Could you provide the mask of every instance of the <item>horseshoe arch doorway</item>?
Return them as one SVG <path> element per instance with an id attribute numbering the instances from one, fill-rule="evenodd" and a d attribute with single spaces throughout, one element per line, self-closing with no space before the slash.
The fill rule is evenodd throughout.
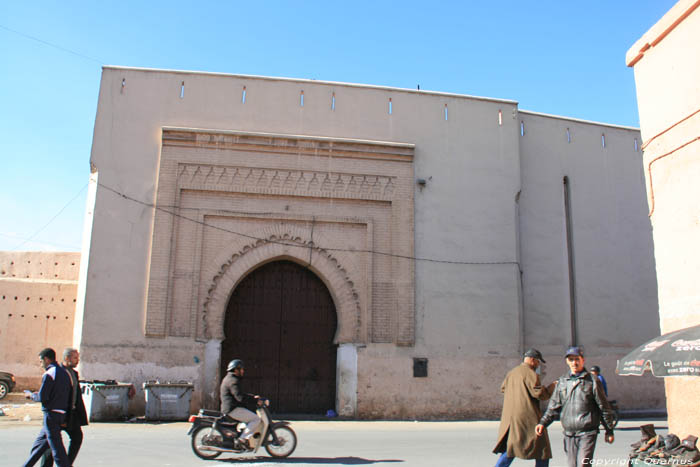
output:
<path id="1" fill-rule="evenodd" d="M 249 273 L 235 288 L 228 302 L 224 323 L 224 339 L 221 345 L 221 376 L 225 375 L 227 362 L 235 358 L 243 359 L 246 367 L 244 391 L 270 398 L 273 413 L 322 414 L 336 406 L 336 359 L 337 347 L 333 342 L 337 326 L 336 308 L 329 291 L 321 279 L 308 269 L 292 261 L 281 260 L 265 264 Z"/>

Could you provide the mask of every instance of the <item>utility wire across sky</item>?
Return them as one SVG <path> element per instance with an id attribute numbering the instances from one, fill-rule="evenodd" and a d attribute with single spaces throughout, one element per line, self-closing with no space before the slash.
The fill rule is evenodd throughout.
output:
<path id="1" fill-rule="evenodd" d="M 52 223 L 56 218 L 60 216 L 63 211 L 81 195 L 83 191 L 87 188 L 88 184 L 85 184 L 78 192 L 78 193 L 65 204 L 48 222 L 20 244 L 13 248 L 13 251 L 16 251 L 23 246 L 34 239 L 38 235 Z"/>
<path id="2" fill-rule="evenodd" d="M 31 40 L 39 43 L 79 57 L 99 64 L 101 65 L 106 63 L 102 61 L 58 45 L 32 36 L 10 28 L 0 24 L 0 28 L 17 35 Z"/>
<path id="3" fill-rule="evenodd" d="M 162 207 L 151 203 L 136 199 L 102 183 L 98 183 L 99 186 L 124 199 L 193 223 L 249 239 L 288 246 L 303 248 L 309 248 L 309 246 L 258 237 L 217 226 L 170 211 L 168 208 L 175 208 L 174 206 Z M 365 253 L 408 260 L 443 264 L 464 265 L 521 265 L 516 261 L 463 261 L 445 260 L 396 254 L 373 250 L 356 249 L 331 248 L 320 245 L 314 245 L 314 247 L 327 251 L 357 253 Z M 234 211 L 218 210 L 224 212 L 239 213 L 238 211 Z M 266 214 L 264 213 L 254 213 L 257 214 Z"/>

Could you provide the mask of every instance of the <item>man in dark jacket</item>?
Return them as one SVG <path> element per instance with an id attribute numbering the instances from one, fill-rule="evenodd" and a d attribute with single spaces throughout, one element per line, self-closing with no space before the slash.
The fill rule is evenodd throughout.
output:
<path id="1" fill-rule="evenodd" d="M 83 440 L 82 426 L 88 425 L 88 419 L 79 382 L 79 373 L 74 369 L 78 366 L 80 359 L 80 355 L 78 350 L 73 348 L 66 348 L 63 353 L 63 362 L 61 366 L 66 371 L 70 378 L 71 384 L 71 388 L 70 407 L 66 419 L 66 423 L 62 428 L 68 435 L 70 439 L 70 443 L 67 455 L 72 465 L 75 460 Z M 41 467 L 51 467 L 53 464 L 53 457 L 50 451 L 47 450 L 42 459 Z"/>
<path id="2" fill-rule="evenodd" d="M 545 427 L 552 423 L 556 415 L 560 414 L 561 423 L 564 430 L 564 449 L 567 455 L 569 467 L 575 467 L 593 465 L 593 456 L 601 418 L 606 432 L 605 441 L 609 443 L 614 442 L 612 410 L 598 381 L 585 369 L 583 351 L 581 347 L 570 347 L 566 354 L 566 362 L 570 369 L 569 373 L 560 377 L 545 413 L 536 427 L 536 436 L 541 436 L 544 432 Z"/>
<path id="3" fill-rule="evenodd" d="M 61 425 L 65 423 L 66 415 L 69 408 L 71 387 L 70 378 L 64 369 L 57 365 L 55 351 L 47 347 L 39 353 L 41 364 L 45 370 L 39 392 L 29 395 L 33 400 L 41 402 L 43 414 L 43 426 L 32 447 L 30 456 L 23 466 L 28 467 L 33 466 L 42 456 L 46 450 L 50 448 L 58 467 L 69 467 L 71 464 L 66 453 L 61 436 Z"/>
<path id="4" fill-rule="evenodd" d="M 241 422 L 246 423 L 246 429 L 238 440 L 247 445 L 249 439 L 254 433 L 261 421 L 261 420 L 255 413 L 250 410 L 255 408 L 259 401 L 259 396 L 257 396 L 243 392 L 242 386 L 242 382 L 245 370 L 242 361 L 238 359 L 234 359 L 227 365 L 227 373 L 222 382 L 220 387 L 221 407 L 221 412 Z"/>

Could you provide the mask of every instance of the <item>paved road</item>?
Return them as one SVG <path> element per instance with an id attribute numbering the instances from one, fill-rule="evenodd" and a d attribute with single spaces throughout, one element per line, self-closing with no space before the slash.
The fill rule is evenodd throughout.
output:
<path id="1" fill-rule="evenodd" d="M 76 467 L 95 466 L 187 466 L 246 465 L 265 466 L 288 465 L 331 466 L 353 465 L 400 466 L 464 466 L 487 467 L 495 465 L 496 457 L 491 451 L 498 431 L 498 422 L 334 422 L 306 422 L 291 423 L 299 438 L 299 446 L 291 458 L 279 461 L 272 459 L 262 450 L 259 456 L 234 457 L 223 455 L 215 461 L 204 461 L 195 457 L 191 450 L 186 432 L 190 426 L 186 423 L 148 424 L 144 423 L 96 423 L 85 428 L 84 446 L 76 462 Z M 0 423 L 0 466 L 18 466 L 23 462 L 40 426 L 15 423 Z M 630 444 L 640 438 L 639 425 L 653 422 L 660 433 L 666 433 L 666 420 L 642 421 L 621 421 L 613 446 L 603 443 L 601 437 L 596 452 L 597 465 L 619 466 L 626 457 Z M 556 421 L 550 429 L 554 457 L 550 467 L 565 467 L 560 424 Z M 513 466 L 534 465 L 532 461 L 515 460 Z"/>

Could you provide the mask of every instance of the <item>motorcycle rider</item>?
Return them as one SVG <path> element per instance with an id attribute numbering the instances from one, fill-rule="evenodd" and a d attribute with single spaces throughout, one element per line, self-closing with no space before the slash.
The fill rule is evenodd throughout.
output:
<path id="1" fill-rule="evenodd" d="M 261 403 L 260 396 L 250 394 L 243 392 L 242 385 L 245 370 L 243 361 L 239 359 L 234 359 L 229 362 L 227 366 L 227 373 L 220 386 L 221 412 L 237 420 L 246 424 L 246 428 L 243 433 L 238 439 L 245 448 L 249 448 L 249 440 L 258 427 L 262 420 L 252 411 L 247 407 L 254 407 Z"/>

